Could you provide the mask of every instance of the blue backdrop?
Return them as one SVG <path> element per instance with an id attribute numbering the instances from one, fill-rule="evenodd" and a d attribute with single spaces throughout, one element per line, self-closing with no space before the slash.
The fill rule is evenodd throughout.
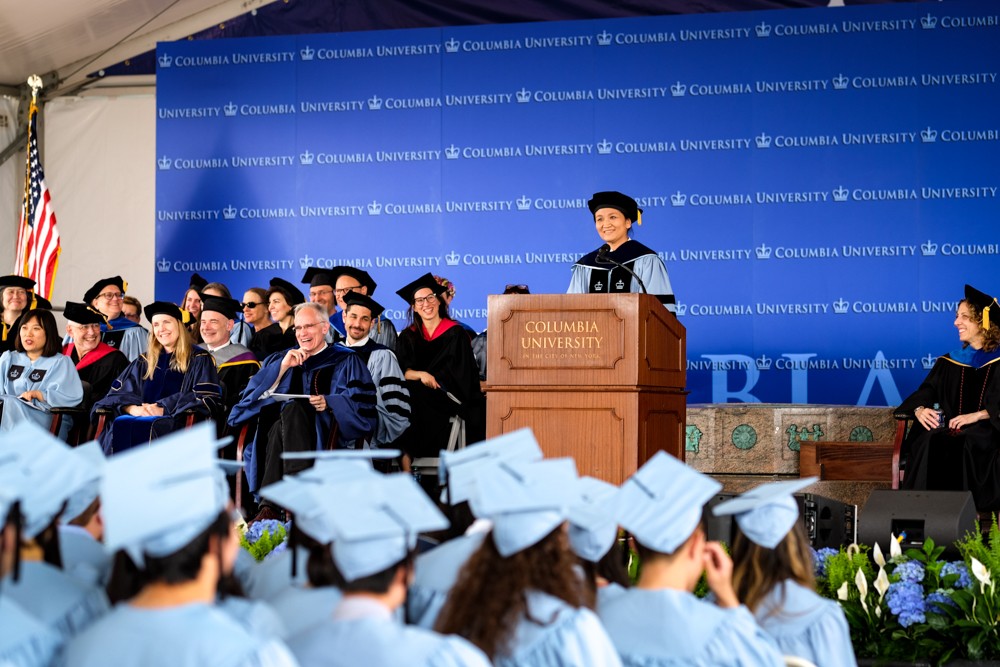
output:
<path id="1" fill-rule="evenodd" d="M 192 271 L 241 291 L 279 276 L 297 282 L 307 267 L 350 264 L 368 269 L 380 286 L 375 295 L 399 327 L 406 309 L 393 290 L 429 270 L 456 283 L 455 316 L 478 329 L 485 327 L 486 295 L 525 282 L 533 292 L 564 292 L 573 260 L 600 244 L 585 202 L 594 190 L 616 189 L 634 195 L 646 212 L 634 237 L 662 253 L 677 294 L 680 321 L 687 327 L 690 402 L 760 401 L 887 405 L 916 389 L 931 358 L 957 346 L 952 314 L 965 282 L 1000 293 L 998 219 L 1000 18 L 989 3 L 914 4 L 165 43 L 158 46 L 156 297 L 179 301 Z"/>

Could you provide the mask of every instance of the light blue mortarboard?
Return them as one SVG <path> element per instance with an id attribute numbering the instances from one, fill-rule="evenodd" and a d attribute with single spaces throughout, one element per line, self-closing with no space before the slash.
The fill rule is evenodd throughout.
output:
<path id="1" fill-rule="evenodd" d="M 26 479 L 12 466 L 5 466 L 2 460 L 0 461 L 0 530 L 1 532 L 5 521 L 12 507 L 20 498 L 23 492 L 22 489 Z"/>
<path id="2" fill-rule="evenodd" d="M 377 459 L 381 460 L 397 458 L 402 455 L 400 450 L 384 449 L 352 450 L 342 449 L 283 453 L 282 458 L 288 460 L 315 460 L 315 465 L 295 475 L 299 480 L 329 484 L 379 474 L 374 468 L 371 461 Z"/>
<path id="3" fill-rule="evenodd" d="M 106 463 L 106 458 L 98 441 L 92 441 L 78 446 L 71 450 L 72 455 L 83 459 L 88 472 L 88 477 L 85 484 L 69 497 L 61 519 L 64 524 L 81 515 L 98 497 Z"/>
<path id="4" fill-rule="evenodd" d="M 320 543 L 325 544 L 333 540 L 336 531 L 322 502 L 325 488 L 322 484 L 310 483 L 297 477 L 288 477 L 261 489 L 259 493 L 261 497 L 293 513 L 293 524 L 300 530 Z"/>
<path id="5" fill-rule="evenodd" d="M 337 531 L 332 550 L 334 560 L 338 569 L 347 581 L 351 581 L 383 571 L 404 560 L 414 547 L 419 533 L 446 529 L 450 523 L 409 474 L 401 473 L 363 479 L 329 487 L 323 495 L 323 503 L 331 509 L 330 515 Z"/>
<path id="6" fill-rule="evenodd" d="M 741 495 L 718 504 L 712 509 L 715 516 L 733 515 L 741 531 L 752 541 L 760 546 L 773 550 L 792 529 L 801 514 L 793 494 L 818 481 L 818 477 L 804 478 L 763 484 Z"/>
<path id="7" fill-rule="evenodd" d="M 492 539 L 501 556 L 508 557 L 534 545 L 566 521 L 570 505 L 576 500 L 578 480 L 575 463 L 570 457 L 532 462 L 507 461 L 494 466 L 483 466 L 475 483 L 475 496 L 471 501 L 480 517 L 493 520 Z"/>
<path id="8" fill-rule="evenodd" d="M 442 477 L 446 478 L 449 502 L 453 505 L 472 499 L 476 479 L 481 467 L 493 465 L 503 461 L 540 461 L 543 457 L 543 453 L 530 428 L 523 428 L 453 452 L 441 451 L 440 470 Z"/>
<path id="9" fill-rule="evenodd" d="M 608 553 L 618 535 L 618 525 L 616 496 L 620 487 L 592 477 L 581 477 L 577 486 L 577 496 L 569 510 L 569 539 L 574 552 L 582 559 L 596 563 Z"/>
<path id="10" fill-rule="evenodd" d="M 106 547 L 110 553 L 124 548 L 140 568 L 144 566 L 144 554 L 159 558 L 171 555 L 188 544 L 211 525 L 225 508 L 228 501 L 228 489 L 219 484 L 220 472 L 215 456 L 217 445 L 214 422 L 208 421 L 156 440 L 147 447 L 136 448 L 117 455 L 108 460 L 101 491 Z"/>
<path id="11" fill-rule="evenodd" d="M 48 526 L 63 507 L 63 503 L 84 486 L 93 475 L 92 466 L 84 458 L 74 456 L 71 449 L 66 444 L 32 421 L 27 420 L 18 424 L 0 438 L 0 460 L 19 469 L 25 480 L 21 496 L 21 509 L 23 516 L 23 534 L 26 539 L 33 539 Z"/>
<path id="12" fill-rule="evenodd" d="M 710 498 L 721 490 L 722 485 L 661 450 L 652 457 L 622 486 L 618 496 L 620 524 L 633 535 L 643 546 L 664 554 L 671 554 L 692 535 L 700 522 L 704 506 Z"/>

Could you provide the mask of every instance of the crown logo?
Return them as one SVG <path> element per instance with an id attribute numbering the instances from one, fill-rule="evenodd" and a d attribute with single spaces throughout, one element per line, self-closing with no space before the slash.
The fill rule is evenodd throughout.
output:
<path id="1" fill-rule="evenodd" d="M 927 354 L 926 356 L 921 359 L 922 366 L 924 370 L 929 370 L 933 368 L 935 362 L 935 358 L 931 354 Z"/>
<path id="2" fill-rule="evenodd" d="M 300 56 L 303 61 L 309 61 L 313 60 L 315 54 L 315 50 L 309 46 L 304 47 L 306 48 L 300 50 Z"/>
<path id="3" fill-rule="evenodd" d="M 834 312 L 837 314 L 844 314 L 848 312 L 849 303 L 842 296 L 840 299 L 833 303 Z"/>
<path id="4" fill-rule="evenodd" d="M 938 249 L 938 244 L 934 243 L 928 239 L 925 243 L 921 244 L 921 251 L 923 256 L 936 256 Z"/>
<path id="5" fill-rule="evenodd" d="M 447 53 L 455 53 L 459 51 L 460 42 L 454 37 L 446 42 L 445 43 L 445 49 Z"/>
<path id="6" fill-rule="evenodd" d="M 597 42 L 599 46 L 607 46 L 611 44 L 612 38 L 612 34 L 606 30 L 605 30 L 597 35 Z"/>
<path id="7" fill-rule="evenodd" d="M 369 214 L 370 215 L 380 215 L 382 211 L 382 205 L 375 200 L 374 200 L 366 206 Z"/>
<path id="8" fill-rule="evenodd" d="M 835 202 L 844 202 L 848 200 L 849 191 L 841 185 L 840 187 L 833 191 L 833 198 Z"/>
<path id="9" fill-rule="evenodd" d="M 238 106 L 231 101 L 224 107 L 224 115 L 227 117 L 232 117 L 236 116 L 238 110 Z"/>
<path id="10" fill-rule="evenodd" d="M 299 264 L 301 269 L 307 269 L 314 265 L 314 259 L 307 254 L 299 259 Z"/>
<path id="11" fill-rule="evenodd" d="M 686 205 L 687 195 L 683 194 L 679 190 L 670 197 L 672 205 L 676 207 L 684 206 Z"/>
<path id="12" fill-rule="evenodd" d="M 772 29 L 770 25 L 762 21 L 761 23 L 755 26 L 755 30 L 757 37 L 764 38 L 771 36 Z"/>
<path id="13" fill-rule="evenodd" d="M 849 79 L 841 73 L 836 77 L 832 80 L 834 89 L 838 90 L 842 90 L 847 88 L 849 83 Z"/>
<path id="14" fill-rule="evenodd" d="M 307 150 L 300 154 L 299 158 L 302 165 L 312 165 L 314 161 L 314 154 Z"/>
<path id="15" fill-rule="evenodd" d="M 460 149 L 456 145 L 452 144 L 445 149 L 445 154 L 447 159 L 457 159 L 460 154 Z"/>
<path id="16" fill-rule="evenodd" d="M 681 97 L 685 96 L 686 92 L 687 86 L 678 81 L 670 87 L 671 95 L 675 97 Z"/>
<path id="17" fill-rule="evenodd" d="M 766 354 L 762 354 L 760 357 L 755 360 L 755 364 L 758 370 L 770 370 L 773 362 L 771 358 L 767 357 Z"/>
<path id="18" fill-rule="evenodd" d="M 158 168 L 161 170 L 171 170 L 171 160 L 165 155 L 160 158 L 157 161 Z"/>
<path id="19" fill-rule="evenodd" d="M 460 255 L 456 251 L 452 250 L 449 254 L 445 256 L 447 266 L 458 266 L 460 259 Z"/>
<path id="20" fill-rule="evenodd" d="M 929 13 L 922 17 L 920 21 L 923 29 L 934 29 L 937 27 L 938 21 L 937 17 L 934 16 Z"/>
<path id="21" fill-rule="evenodd" d="M 525 211 L 530 210 L 531 206 L 531 201 L 526 195 L 522 195 L 521 197 L 516 200 L 517 209 L 520 211 Z"/>
<path id="22" fill-rule="evenodd" d="M 604 286 L 603 282 L 599 281 L 594 285 L 594 289 L 598 292 L 599 292 L 603 291 L 604 287 Z"/>
<path id="23" fill-rule="evenodd" d="M 920 132 L 922 142 L 927 143 L 931 143 L 936 142 L 938 134 L 939 133 L 929 126 Z"/>
<path id="24" fill-rule="evenodd" d="M 772 143 L 772 137 L 763 132 L 755 138 L 756 146 L 759 148 L 765 149 L 770 147 Z"/>
<path id="25" fill-rule="evenodd" d="M 165 258 L 161 258 L 157 263 L 157 272 L 170 272 L 170 262 Z"/>
<path id="26" fill-rule="evenodd" d="M 374 95 L 366 101 L 369 109 L 370 110 L 380 110 L 382 107 L 382 99 L 376 95 Z"/>
<path id="27" fill-rule="evenodd" d="M 676 313 L 678 316 L 682 316 L 686 315 L 687 309 L 687 304 L 677 303 L 676 306 Z"/>
<path id="28" fill-rule="evenodd" d="M 530 92 L 527 88 L 523 88 L 516 92 L 516 96 L 518 103 L 525 103 L 530 102 L 531 96 Z"/>
<path id="29" fill-rule="evenodd" d="M 604 140 L 597 144 L 598 152 L 600 154 L 610 154 L 612 150 L 612 143 L 605 138 Z"/>
<path id="30" fill-rule="evenodd" d="M 755 253 L 757 258 L 761 260 L 765 260 L 770 258 L 772 254 L 772 248 L 764 243 L 755 249 Z"/>
<path id="31" fill-rule="evenodd" d="M 170 68 L 172 65 L 172 58 L 169 54 L 163 53 L 157 59 L 158 66 L 161 68 Z"/>
<path id="32" fill-rule="evenodd" d="M 235 207 L 230 204 L 230 205 L 223 209 L 223 215 L 224 219 L 231 220 L 236 218 L 237 210 Z"/>

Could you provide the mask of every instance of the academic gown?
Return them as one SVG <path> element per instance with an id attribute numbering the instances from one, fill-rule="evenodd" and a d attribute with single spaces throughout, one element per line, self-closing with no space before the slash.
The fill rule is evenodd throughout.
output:
<path id="1" fill-rule="evenodd" d="M 234 321 L 234 326 L 230 334 L 230 342 L 234 344 L 243 346 L 249 348 L 252 339 L 254 335 L 254 328 L 242 319 L 238 319 Z"/>
<path id="2" fill-rule="evenodd" d="M 59 526 L 59 542 L 63 571 L 83 583 L 104 588 L 109 580 L 113 564 L 114 554 L 109 553 L 102 544 L 83 528 L 69 524 Z"/>
<path id="3" fill-rule="evenodd" d="M 91 388 L 89 400 L 91 404 L 85 407 L 88 411 L 93 403 L 107 395 L 113 382 L 125 369 L 129 363 L 128 358 L 120 351 L 101 341 L 97 347 L 89 352 L 81 359 L 73 343 L 64 346 L 63 354 L 69 357 L 74 364 L 81 380 L 89 384 Z"/>
<path id="4" fill-rule="evenodd" d="M 368 437 L 377 427 L 376 397 L 370 373 L 358 355 L 342 345 L 329 345 L 309 358 L 301 365 L 286 372 L 273 393 L 324 395 L 328 409 L 321 413 L 309 408 L 315 415 L 315 449 L 325 446 L 334 418 L 338 425 L 338 447 L 348 442 Z M 268 356 L 259 372 L 251 378 L 241 397 L 230 413 L 229 426 L 235 426 L 261 415 L 254 439 L 244 450 L 245 473 L 250 491 L 256 493 L 264 471 L 265 452 L 258 449 L 261 444 L 265 446 L 270 428 L 290 402 L 278 404 L 270 390 L 277 380 L 285 351 Z"/>
<path id="5" fill-rule="evenodd" d="M 170 353 L 163 351 L 160 355 L 152 380 L 144 380 L 147 364 L 143 356 L 131 363 L 117 380 L 113 382 L 110 392 L 94 405 L 93 412 L 104 409 L 112 411 L 115 416 L 114 422 L 100 434 L 99 439 L 106 454 L 122 451 L 138 444 L 150 441 L 183 426 L 186 411 L 191 410 L 204 417 L 210 417 L 221 399 L 221 389 L 214 361 L 208 352 L 195 347 L 192 353 L 187 372 L 181 373 L 169 368 Z M 154 402 L 164 409 L 164 417 L 136 417 L 125 414 L 125 407 Z"/>
<path id="6" fill-rule="evenodd" d="M 768 666 L 779 667 L 784 665 L 781 653 L 771 638 L 759 628 L 750 612 L 743 606 L 732 609 L 725 609 L 699 599 L 689 592 L 669 589 L 652 590 L 634 588 L 614 597 L 600 607 L 600 618 L 626 667 L 697 666 L 757 667 Z"/>
<path id="7" fill-rule="evenodd" d="M 250 349 L 258 359 L 266 359 L 277 352 L 283 352 L 290 348 L 298 346 L 299 342 L 295 337 L 295 327 L 289 327 L 282 332 L 281 325 L 276 322 L 257 331 L 250 342 Z"/>
<path id="8" fill-rule="evenodd" d="M 136 323 L 128 319 L 122 315 L 115 319 L 101 324 L 102 342 L 121 351 L 130 362 L 134 361 L 147 350 L 149 334 L 148 330 Z"/>
<path id="9" fill-rule="evenodd" d="M 276 614 L 282 618 L 289 637 L 294 637 L 319 625 L 331 618 L 334 611 L 343 599 L 343 593 L 335 586 L 325 586 L 317 588 L 302 586 L 290 586 L 269 601 Z"/>
<path id="10" fill-rule="evenodd" d="M 852 647 L 849 628 L 842 608 L 834 601 L 822 598 L 816 592 L 787 579 L 783 584 L 776 586 L 761 603 L 754 614 L 759 626 L 774 639 L 782 655 L 800 657 L 810 661 L 819 667 L 855 667 L 857 663 Z"/>
<path id="11" fill-rule="evenodd" d="M 9 327 L 0 316 L 0 354 L 7 351 L 15 349 L 15 341 L 20 324 L 21 317 L 19 315 Z M 27 307 L 22 313 L 28 311 Z M 0 309 L 0 315 L 2 315 L 2 309 Z"/>
<path id="12" fill-rule="evenodd" d="M 231 343 L 223 347 L 210 352 L 215 361 L 220 380 L 224 389 L 223 398 L 225 414 L 228 415 L 246 387 L 251 377 L 260 369 L 261 365 L 251 350 L 241 345 Z"/>
<path id="13" fill-rule="evenodd" d="M 67 667 L 104 667 L 109 664 L 128 666 L 159 667 L 293 667 L 297 664 L 285 645 L 277 640 L 253 636 L 227 614 L 211 605 L 198 603 L 162 608 L 139 608 L 124 602 L 66 646 L 63 664 Z"/>
<path id="14" fill-rule="evenodd" d="M 307 567 L 309 552 L 301 547 L 289 548 L 280 553 L 268 556 L 264 561 L 258 563 L 241 549 L 234 572 L 248 598 L 272 602 L 290 588 L 304 588 L 307 584 Z M 297 559 L 295 577 L 292 576 L 291 561 L 294 552 Z"/>
<path id="15" fill-rule="evenodd" d="M 461 570 L 471 557 L 483 544 L 488 532 L 473 532 L 457 537 L 417 556 L 415 562 L 413 582 L 409 588 L 407 602 L 409 622 L 414 625 L 428 629 L 433 628 L 444 606 Z"/>
<path id="16" fill-rule="evenodd" d="M 95 586 L 86 584 L 47 563 L 36 561 L 22 562 L 19 580 L 15 582 L 10 575 L 0 582 L 0 590 L 3 596 L 7 597 L 60 636 L 63 642 L 77 635 L 108 612 L 110 605 L 104 590 Z"/>
<path id="17" fill-rule="evenodd" d="M 442 389 L 432 389 L 416 380 L 406 380 L 406 386 L 410 393 L 411 411 L 411 427 L 397 442 L 398 446 L 412 456 L 437 456 L 439 451 L 446 448 L 451 427 L 450 418 L 457 414 L 465 420 L 467 445 L 485 438 L 485 400 L 480 389 L 478 367 L 475 361 L 468 335 L 454 320 L 444 319 L 429 337 L 421 324 L 409 327 L 401 333 L 397 342 L 396 354 L 402 370 L 426 371 L 433 375 Z M 452 394 L 461 403 L 455 403 L 446 393 Z"/>
<path id="18" fill-rule="evenodd" d="M 657 297 L 669 311 L 675 312 L 675 298 L 664 263 L 654 251 L 637 241 L 630 239 L 614 251 L 609 251 L 606 256 L 630 268 L 642 281 L 648 293 Z M 610 263 L 604 264 L 597 262 L 598 249 L 582 257 L 572 268 L 571 280 L 567 293 L 573 294 L 594 293 L 641 293 L 643 290 L 633 276 L 626 271 Z"/>
<path id="19" fill-rule="evenodd" d="M 390 349 L 368 337 L 361 345 L 350 347 L 362 358 L 370 373 L 376 389 L 377 399 L 378 424 L 376 432 L 369 442 L 372 448 L 387 448 L 410 426 L 410 414 L 409 392 L 405 385 L 403 374 L 395 355 Z M 355 449 L 361 444 L 353 442 Z"/>
<path id="20" fill-rule="evenodd" d="M 216 606 L 219 610 L 231 617 L 253 637 L 257 638 L 285 640 L 290 634 L 283 619 L 268 602 L 230 595 L 217 599 Z"/>
<path id="21" fill-rule="evenodd" d="M 30 419 L 47 430 L 51 424 L 50 409 L 58 407 L 66 408 L 78 406 L 83 401 L 83 388 L 78 374 L 71 360 L 62 354 L 39 358 L 33 361 L 24 353 L 12 350 L 0 355 L 0 402 L 3 406 L 0 432 L 8 431 L 23 420 Z M 17 398 L 21 393 L 33 390 L 41 391 L 45 400 L 33 399 L 30 403 Z M 67 419 L 63 431 L 68 432 L 70 425 Z"/>
<path id="22" fill-rule="evenodd" d="M 60 636 L 16 603 L 0 594 L 0 661 L 0 665 L 16 667 L 47 667 L 52 664 L 63 642 Z"/>
<path id="23" fill-rule="evenodd" d="M 908 454 L 902 488 L 936 490 L 971 490 L 979 511 L 1000 511 L 1000 350 L 988 353 L 967 348 L 940 357 L 920 387 L 896 409 L 896 413 L 912 416 L 915 408 L 922 406 L 930 409 L 937 402 L 945 416 L 945 422 L 956 416 L 986 409 L 990 418 L 976 422 L 956 432 L 950 431 L 946 425 L 928 432 L 919 422 L 914 422 L 903 445 L 903 452 Z"/>
<path id="24" fill-rule="evenodd" d="M 302 667 L 355 667 L 359 666 L 398 667 L 488 667 L 491 663 L 478 648 L 460 637 L 442 635 L 420 628 L 399 624 L 390 609 L 372 600 L 356 597 L 343 599 L 333 615 L 311 629 L 290 639 L 288 644 Z"/>

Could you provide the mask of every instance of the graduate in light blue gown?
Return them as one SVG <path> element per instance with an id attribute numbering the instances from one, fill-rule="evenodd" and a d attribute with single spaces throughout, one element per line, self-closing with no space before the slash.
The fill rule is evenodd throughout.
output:
<path id="1" fill-rule="evenodd" d="M 332 514 L 331 534 L 316 537 L 321 540 L 333 540 L 334 574 L 345 596 L 331 617 L 311 630 L 288 640 L 302 667 L 320 666 L 439 667 L 486 667 L 490 663 L 479 650 L 461 638 L 440 635 L 424 629 L 400 624 L 396 614 L 405 602 L 407 583 L 412 571 L 412 554 L 418 533 L 446 528 L 447 520 L 408 474 L 397 474 L 345 482 L 324 495 L 324 503 L 342 510 Z"/>
<path id="2" fill-rule="evenodd" d="M 621 525 L 634 536 L 640 559 L 640 573 L 636 586 L 601 605 L 600 616 L 626 666 L 656 667 L 670 665 L 754 667 L 785 664 L 775 644 L 758 626 L 749 611 L 739 604 L 731 583 L 731 562 L 719 543 L 706 542 L 702 521 L 704 504 L 722 488 L 719 483 L 660 451 L 623 485 L 619 496 Z M 703 572 L 718 604 L 700 600 L 692 594 Z"/>
<path id="3" fill-rule="evenodd" d="M 624 592 L 630 586 L 623 549 L 618 540 L 619 533 L 617 496 L 619 488 L 607 482 L 591 477 L 583 477 L 579 480 L 576 498 L 570 506 L 568 517 L 570 546 L 580 561 L 585 586 L 599 611 L 601 604 Z"/>
<path id="4" fill-rule="evenodd" d="M 8 575 L 0 584 L 3 594 L 56 633 L 64 641 L 74 636 L 107 612 L 109 605 L 103 589 L 79 581 L 63 571 L 58 541 L 58 522 L 63 506 L 92 476 L 84 459 L 75 455 L 68 446 L 32 422 L 24 422 L 0 438 L 0 468 L 21 475 L 24 480 L 21 496 L 22 527 L 20 545 L 21 563 L 16 577 Z"/>
<path id="5" fill-rule="evenodd" d="M 807 659 L 819 667 L 854 667 L 856 661 L 844 612 L 836 602 L 822 598 L 815 591 L 810 548 L 794 494 L 818 480 L 813 477 L 761 485 L 742 495 L 719 504 L 712 510 L 717 516 L 734 515 L 737 528 L 733 539 L 734 581 L 735 590 L 741 602 L 749 608 L 762 628 L 773 637 L 784 655 Z"/>
<path id="6" fill-rule="evenodd" d="M 475 482 L 474 511 L 494 524 L 489 536 L 464 567 L 437 621 L 436 630 L 462 635 L 481 648 L 498 667 L 613 667 L 620 664 L 617 654 L 595 613 L 586 607 L 587 596 L 569 543 L 566 522 L 569 505 L 574 501 L 578 480 L 573 459 L 553 459 L 527 463 L 516 461 L 483 467 Z"/>
<path id="7" fill-rule="evenodd" d="M 154 441 L 150 446 L 123 453 L 108 462 L 101 491 L 107 545 L 110 550 L 124 549 L 142 571 L 146 582 L 140 591 L 66 645 L 63 663 L 71 667 L 114 665 L 143 667 L 232 666 L 292 666 L 297 663 L 280 641 L 255 636 L 214 606 L 220 575 L 232 566 L 238 547 L 237 535 L 226 510 L 228 502 L 226 485 L 221 483 L 215 462 L 215 426 L 208 422 Z"/>
<path id="8" fill-rule="evenodd" d="M 100 511 L 99 489 L 103 476 L 106 459 L 97 440 L 73 448 L 73 454 L 83 459 L 88 474 L 86 483 L 67 500 L 59 528 L 59 543 L 63 569 L 67 573 L 85 583 L 95 584 L 102 588 L 106 586 L 110 576 L 113 557 L 103 546 L 103 521 Z"/>
<path id="9" fill-rule="evenodd" d="M 531 430 L 525 428 L 487 440 L 474 446 L 450 452 L 442 451 L 440 455 L 440 475 L 445 481 L 442 497 L 452 508 L 452 527 L 465 532 L 416 557 L 413 581 L 410 586 L 407 607 L 409 623 L 432 629 L 461 568 L 480 547 L 487 534 L 492 528 L 492 523 L 487 519 L 478 518 L 470 524 L 467 518 L 472 512 L 468 505 L 474 490 L 475 480 L 482 467 L 496 465 L 504 461 L 537 461 L 543 458 L 542 452 Z"/>

